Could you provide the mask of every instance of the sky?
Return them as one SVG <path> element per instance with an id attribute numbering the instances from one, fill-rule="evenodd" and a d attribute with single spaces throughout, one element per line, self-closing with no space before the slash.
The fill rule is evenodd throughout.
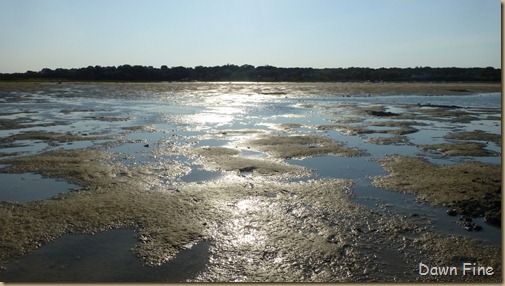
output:
<path id="1" fill-rule="evenodd" d="M 330 68 L 363 67 L 375 68 L 428 66 L 435 67 L 501 67 L 501 1 L 495 0 L 136 0 L 0 0 L 0 73 L 38 71 L 44 68 L 77 68 L 91 66 L 117 66 L 125 64 L 159 67 L 163 65 L 170 67 L 220 66 L 228 64 L 261 66 Z"/>

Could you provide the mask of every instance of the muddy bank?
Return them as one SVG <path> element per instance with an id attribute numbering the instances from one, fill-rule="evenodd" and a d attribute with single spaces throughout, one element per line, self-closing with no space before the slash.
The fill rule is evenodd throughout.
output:
<path id="1" fill-rule="evenodd" d="M 483 143 L 465 142 L 458 143 L 450 143 L 438 144 L 420 145 L 418 146 L 421 150 L 428 151 L 440 157 L 453 156 L 499 156 L 499 153 L 487 150 L 484 148 L 488 145 Z"/>
<path id="2" fill-rule="evenodd" d="M 468 163 L 446 166 L 438 166 L 420 158 L 403 156 L 391 156 L 378 162 L 390 175 L 374 177 L 374 184 L 379 187 L 394 191 L 414 194 L 431 205 L 448 207 L 448 215 L 468 215 L 473 217 L 482 216 L 491 223 L 499 226 L 501 222 L 501 190 L 502 178 L 501 166 L 481 163 Z M 473 222 L 463 217 L 462 225 L 472 231 L 477 229 L 469 229 L 471 225 L 464 224 Z"/>
<path id="3" fill-rule="evenodd" d="M 480 130 L 475 130 L 477 131 L 465 132 L 455 132 L 447 134 L 446 138 L 450 139 L 467 140 L 488 141 L 493 142 L 497 144 L 501 144 L 502 140 L 501 135 L 499 134 L 495 134 L 487 132 Z"/>
<path id="4" fill-rule="evenodd" d="M 261 138 L 249 140 L 243 143 L 249 147 L 265 152 L 277 158 L 285 159 L 310 157 L 324 155 L 330 155 L 350 157 L 363 155 L 364 153 L 356 148 L 346 147 L 341 143 L 325 137 L 309 135 L 304 136 L 265 136 Z"/>
<path id="5" fill-rule="evenodd" d="M 307 169 L 300 167 L 287 164 L 281 161 L 273 160 L 246 158 L 238 156 L 240 151 L 237 149 L 222 147 L 205 147 L 194 150 L 198 154 L 205 159 L 204 166 L 210 170 L 218 170 L 233 171 L 243 175 L 247 174 L 264 176 L 295 177 L 302 177 L 311 173 Z"/>
<path id="6" fill-rule="evenodd" d="M 78 141 L 97 140 L 101 140 L 118 139 L 118 136 L 83 136 L 79 134 L 75 134 L 69 133 L 64 134 L 55 132 L 39 131 L 29 131 L 4 137 L 0 139 L 0 147 L 3 147 L 3 145 L 11 144 L 16 141 L 21 140 L 38 140 L 47 142 L 51 143 L 58 142 L 69 142 Z"/>
<path id="7" fill-rule="evenodd" d="M 189 194 L 182 195 L 162 189 L 163 183 L 160 178 L 168 178 L 180 175 L 177 164 L 171 167 L 169 162 L 162 168 L 163 172 L 156 171 L 159 166 L 144 166 L 128 169 L 118 164 L 110 164 L 111 154 L 89 149 L 66 151 L 54 151 L 36 156 L 2 160 L 1 164 L 11 164 L 0 171 L 21 173 L 28 172 L 38 173 L 48 177 L 63 178 L 83 186 L 83 189 L 60 195 L 57 199 L 23 204 L 3 203 L 0 209 L 3 228 L 1 237 L 2 253 L 1 259 L 5 260 L 8 256 L 24 254 L 65 233 L 92 233 L 113 228 L 129 228 L 136 229 L 142 242 L 135 251 L 143 258 L 147 264 L 158 264 L 168 260 L 181 249 L 200 239 L 203 235 L 202 224 L 197 205 L 198 199 Z"/>

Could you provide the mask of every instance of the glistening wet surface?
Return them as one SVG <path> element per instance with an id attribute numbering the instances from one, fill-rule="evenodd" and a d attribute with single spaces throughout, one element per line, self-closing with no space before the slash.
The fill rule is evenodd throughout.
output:
<path id="1" fill-rule="evenodd" d="M 341 93 L 341 83 L 327 84 L 260 83 L 11 83 L 0 85 L 0 180 L 0 199 L 16 203 L 1 203 L 0 211 L 6 227 L 0 241 L 2 272 L 6 281 L 131 282 L 203 281 L 208 282 L 335 282 L 448 281 L 440 277 L 420 277 L 415 269 L 419 262 L 446 263 L 477 261 L 490 264 L 501 274 L 501 232 L 496 220 L 501 203 L 501 175 L 494 175 L 501 166 L 501 93 L 470 93 L 466 95 L 423 96 L 414 94 L 383 94 Z M 439 181 L 442 192 L 453 192 L 454 202 L 419 199 L 425 195 L 415 177 L 388 188 L 376 186 L 376 178 L 387 180 L 402 169 L 386 171 L 382 161 L 393 156 L 399 161 L 414 158 L 424 159 L 432 165 L 411 165 L 412 173 L 435 177 L 437 171 L 467 180 L 470 187 L 460 186 L 452 190 Z M 497 282 L 501 276 L 490 277 L 457 277 L 459 282 Z M 480 165 L 492 170 L 493 176 L 480 173 Z M 115 264 L 115 271 L 104 271 Z"/>
<path id="2" fill-rule="evenodd" d="M 199 242 L 188 249 L 183 250 L 170 262 L 157 267 L 146 266 L 130 251 L 138 241 L 136 233 L 132 230 L 122 229 L 115 229 L 93 235 L 83 234 L 68 234 L 48 244 L 29 255 L 15 260 L 7 265 L 7 271 L 0 272 L 0 281 L 31 283 L 36 282 L 40 283 L 87 282 L 159 282 L 184 282 L 204 270 L 209 259 L 209 252 L 210 242 L 206 241 Z"/>

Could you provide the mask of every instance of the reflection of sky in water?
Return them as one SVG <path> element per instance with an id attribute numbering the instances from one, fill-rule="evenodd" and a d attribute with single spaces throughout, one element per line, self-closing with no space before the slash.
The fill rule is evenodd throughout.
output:
<path id="1" fill-rule="evenodd" d="M 319 177 L 353 179 L 357 179 L 375 175 L 385 175 L 384 171 L 379 167 L 377 163 L 369 161 L 364 157 L 347 157 L 325 156 L 318 156 L 320 157 L 307 158 L 303 160 L 287 160 L 288 163 L 305 167 L 316 171 L 316 172 Z"/>
<path id="2" fill-rule="evenodd" d="M 8 201 L 25 202 L 48 199 L 62 193 L 67 192 L 73 189 L 79 188 L 79 185 L 71 184 L 67 182 L 49 178 L 43 178 L 41 175 L 28 173 L 20 174 L 10 174 L 0 173 L 0 181 L 2 182 L 0 188 L 0 201 Z"/>

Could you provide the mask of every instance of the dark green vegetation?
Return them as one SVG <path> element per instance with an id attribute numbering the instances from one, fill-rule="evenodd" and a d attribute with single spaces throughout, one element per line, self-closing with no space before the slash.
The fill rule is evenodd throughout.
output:
<path id="1" fill-rule="evenodd" d="M 492 67 L 480 68 L 457 68 L 453 67 L 441 68 L 422 67 L 410 68 L 360 68 L 356 67 L 344 68 L 326 68 L 322 69 L 306 68 L 283 68 L 266 65 L 255 67 L 251 65 L 229 65 L 209 67 L 199 66 L 193 68 L 180 66 L 168 68 L 165 64 L 159 68 L 137 65 L 133 66 L 125 64 L 117 67 L 113 66 L 103 67 L 99 66 L 67 69 L 58 68 L 54 70 L 45 68 L 38 72 L 28 71 L 24 73 L 0 74 L 0 80 L 70 80 L 147 81 L 253 81 L 270 82 L 274 81 L 293 82 L 323 82 L 346 81 L 413 81 L 420 82 L 443 81 L 454 82 L 463 81 L 467 82 L 474 81 L 501 82 L 501 69 L 496 69 Z M 458 89 L 453 92 L 466 92 L 466 89 Z"/>

